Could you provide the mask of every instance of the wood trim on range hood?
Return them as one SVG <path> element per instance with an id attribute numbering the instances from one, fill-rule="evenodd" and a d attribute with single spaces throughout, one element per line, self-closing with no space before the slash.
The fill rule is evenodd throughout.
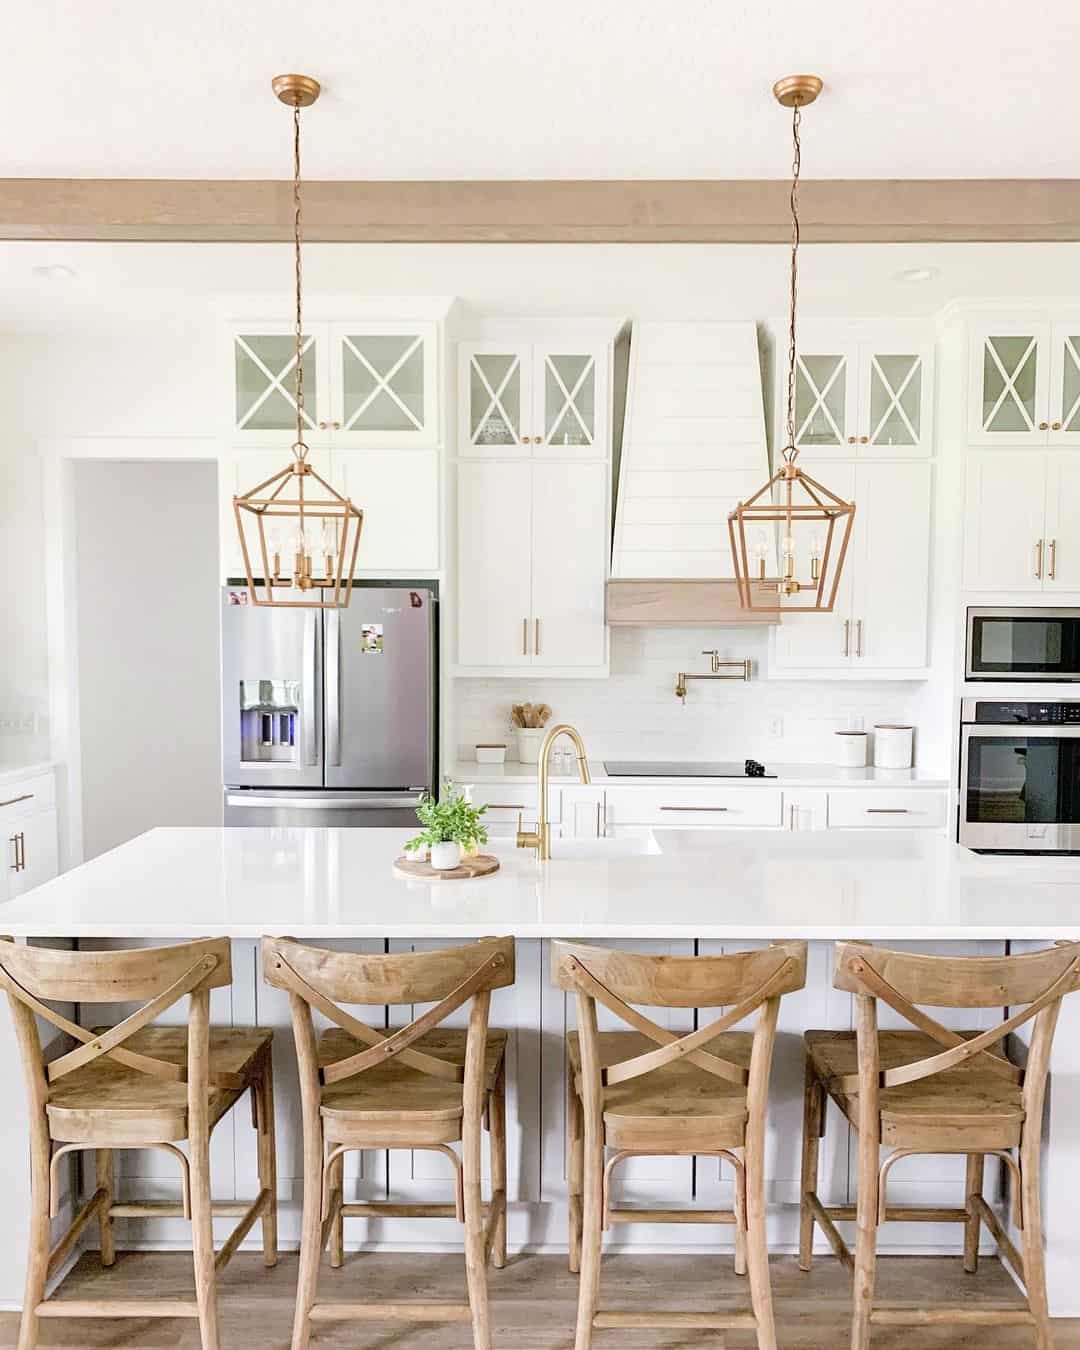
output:
<path id="1" fill-rule="evenodd" d="M 791 235 L 786 180 L 540 180 L 536 181 L 312 181 L 305 184 L 305 237 L 314 242 L 497 242 L 782 243 Z M 37 239 L 226 242 L 286 241 L 293 237 L 291 183 L 269 180 L 34 179 L 0 178 L 0 240 Z M 1021 179 L 1017 180 L 809 180 L 802 183 L 802 235 L 806 242 L 997 241 L 1080 241 L 1080 179 Z"/>
<path id="2" fill-rule="evenodd" d="M 780 621 L 780 616 L 774 612 L 748 610 L 740 607 L 736 584 L 732 578 L 700 579 L 672 578 L 655 580 L 613 579 L 608 581 L 606 596 L 606 623 L 613 627 L 639 626 L 644 627 L 755 627 L 773 625 Z"/>

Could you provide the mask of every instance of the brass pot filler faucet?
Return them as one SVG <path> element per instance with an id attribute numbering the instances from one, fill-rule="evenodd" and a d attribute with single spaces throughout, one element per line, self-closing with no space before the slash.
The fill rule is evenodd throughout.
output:
<path id="1" fill-rule="evenodd" d="M 679 672 L 674 694 L 685 703 L 687 692 L 687 682 L 691 680 L 731 680 L 750 681 L 752 674 L 751 659 L 721 661 L 717 650 L 706 650 L 701 653 L 711 658 L 711 673 L 691 673 Z M 723 673 L 724 666 L 735 669 L 738 673 Z"/>

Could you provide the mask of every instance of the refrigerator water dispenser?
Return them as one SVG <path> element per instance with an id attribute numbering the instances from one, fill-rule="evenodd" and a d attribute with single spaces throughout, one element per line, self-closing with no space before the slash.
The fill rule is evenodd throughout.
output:
<path id="1" fill-rule="evenodd" d="M 297 762 L 299 752 L 297 720 L 299 712 L 300 689 L 298 681 L 282 680 L 241 680 L 239 687 L 240 717 L 240 757 L 243 762 Z"/>

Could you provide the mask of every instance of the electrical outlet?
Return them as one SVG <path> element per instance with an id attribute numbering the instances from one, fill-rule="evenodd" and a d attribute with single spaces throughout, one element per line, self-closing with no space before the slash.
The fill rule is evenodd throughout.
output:
<path id="1" fill-rule="evenodd" d="M 778 716 L 770 718 L 769 727 L 769 732 L 771 737 L 775 739 L 783 738 L 784 730 L 783 718 Z"/>
<path id="2" fill-rule="evenodd" d="M 0 718 L 0 735 L 9 734 L 32 734 L 35 729 L 35 720 L 32 715 L 23 717 Z"/>

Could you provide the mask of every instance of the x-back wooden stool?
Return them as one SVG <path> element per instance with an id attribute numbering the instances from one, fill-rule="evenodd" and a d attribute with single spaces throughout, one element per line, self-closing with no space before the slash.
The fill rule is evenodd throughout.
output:
<path id="1" fill-rule="evenodd" d="M 198 1317 L 203 1350 L 219 1350 L 215 1280 L 253 1226 L 261 1218 L 265 1263 L 272 1267 L 277 1259 L 274 1115 L 270 1030 L 209 1027 L 210 990 L 231 984 L 230 942 L 219 938 L 162 948 L 93 952 L 58 951 L 0 942 L 0 985 L 7 992 L 18 1038 L 29 1102 L 32 1205 L 28 1268 L 18 1350 L 35 1350 L 42 1317 Z M 196 1300 L 45 1300 L 46 1281 L 62 1266 L 88 1224 L 98 1221 L 103 1265 L 115 1261 L 114 1219 L 118 1217 L 187 1217 L 192 1223 Z M 260 1194 L 252 1205 L 213 1204 L 210 1186 L 209 1140 L 215 1126 L 247 1091 L 251 1092 L 258 1147 Z M 183 1204 L 117 1204 L 114 1193 L 114 1150 L 142 1148 L 164 1150 L 180 1163 L 183 1186 Z M 57 1210 L 57 1164 L 69 1153 L 95 1151 L 97 1188 L 50 1251 L 50 1218 Z M 76 1024 L 49 1005 L 145 1001 L 144 1005 L 116 1026 L 90 1031 Z M 38 1017 L 53 1025 L 76 1046 L 53 1058 L 53 1043 L 42 1052 Z M 215 1257 L 211 1219 L 216 1214 L 237 1216 L 241 1221 Z M 191 1000 L 187 1027 L 150 1025 L 186 995 Z M 187 1157 L 176 1145 L 188 1141 Z"/>
<path id="2" fill-rule="evenodd" d="M 288 938 L 263 941 L 263 970 L 268 983 L 289 992 L 301 1087 L 304 1145 L 304 1201 L 300 1264 L 292 1350 L 307 1350 L 313 1321 L 392 1319 L 422 1322 L 471 1321 L 475 1350 L 491 1350 L 485 1266 L 489 1258 L 502 1268 L 506 1255 L 505 1032 L 488 1028 L 491 991 L 515 983 L 515 952 L 513 938 L 490 939 L 440 951 L 385 955 L 338 952 L 302 945 Z M 457 1217 L 464 1225 L 468 1303 L 315 1303 L 322 1250 L 331 1242 L 331 1266 L 342 1265 L 344 1217 Z M 449 1157 L 457 1176 L 457 1204 L 346 1204 L 342 1194 L 343 1154 L 354 1149 L 431 1149 Z M 338 1003 L 362 1005 L 436 1004 L 404 1027 L 387 1031 L 372 1028 L 348 1014 Z M 487 1207 L 481 1201 L 481 1135 L 485 1122 L 490 1130 L 492 1197 Z M 440 1027 L 446 1018 L 471 1000 L 468 1031 Z M 311 1017 L 315 1010 L 335 1024 L 317 1038 Z M 461 1158 L 449 1145 L 461 1142 Z"/>
<path id="3" fill-rule="evenodd" d="M 570 1267 L 581 1271 L 575 1350 L 591 1350 L 594 1328 L 754 1328 L 760 1350 L 776 1350 L 765 1225 L 764 1154 L 767 1093 L 781 996 L 805 986 L 807 948 L 804 942 L 782 943 L 761 951 L 703 957 L 657 957 L 559 942 L 553 944 L 553 982 L 576 996 L 578 1031 L 568 1037 L 570 1125 Z M 602 1230 L 620 1222 L 685 1222 L 692 1212 L 698 1222 L 736 1225 L 736 1270 L 749 1275 L 752 1310 L 710 1313 L 598 1310 Z M 726 1158 L 736 1173 L 736 1197 L 733 1211 L 691 1211 L 617 1208 L 611 1204 L 612 1173 L 621 1160 L 637 1155 L 708 1155 Z M 671 1008 L 729 1007 L 727 1012 L 704 1027 L 679 1037 L 630 1005 Z M 618 1016 L 632 1031 L 598 1032 L 597 1003 Z M 753 1033 L 729 1030 L 755 1012 L 759 1013 Z M 616 1150 L 605 1166 L 605 1146 Z"/>
<path id="4" fill-rule="evenodd" d="M 835 1253 L 855 1272 L 851 1350 L 868 1350 L 872 1325 L 954 1323 L 1032 1326 L 1038 1350 L 1050 1350 L 1051 1340 L 1045 1282 L 1039 1175 L 1044 1103 L 1051 1046 L 1062 997 L 1080 987 L 1080 942 L 1023 955 L 984 958 L 928 956 L 877 949 L 865 943 L 837 945 L 834 986 L 855 994 L 856 1032 L 808 1031 L 799 1266 L 810 1270 L 814 1225 L 820 1225 Z M 981 1223 L 985 1225 L 1026 1288 L 1028 1308 L 879 1305 L 874 1302 L 877 1228 L 891 1220 L 964 1223 L 964 1271 L 976 1271 Z M 897 1160 L 919 1154 L 967 1154 L 965 1206 L 951 1210 L 886 1205 L 887 1175 Z M 825 1130 L 825 1095 L 831 1097 L 858 1132 L 858 1184 L 856 1209 L 824 1206 L 817 1194 L 818 1148 Z M 1012 1174 L 1015 1224 L 1023 1237 L 1019 1251 L 983 1195 L 984 1159 L 999 1156 Z M 1017 1008 L 999 1024 L 983 1032 L 952 1032 L 923 1010 L 927 1007 Z M 1008 1060 L 1001 1042 L 1029 1022 L 1032 1034 L 1024 1068 Z M 888 1004 L 914 1029 L 877 1031 L 878 1002 Z M 856 1248 L 853 1258 L 835 1223 L 855 1218 Z M 881 1145 L 893 1149 L 882 1163 Z"/>

